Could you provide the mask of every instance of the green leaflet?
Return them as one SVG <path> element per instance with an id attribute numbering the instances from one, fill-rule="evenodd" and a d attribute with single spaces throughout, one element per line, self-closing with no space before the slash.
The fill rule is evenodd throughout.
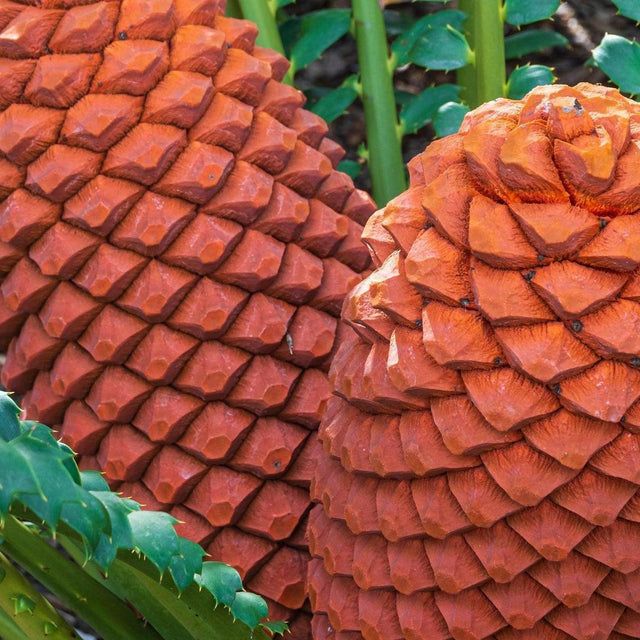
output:
<path id="1" fill-rule="evenodd" d="M 13 400 L 9 394 L 4 393 L 0 395 L 0 439 L 7 441 L 11 440 L 20 434 L 20 422 L 18 418 L 21 410 Z"/>
<path id="2" fill-rule="evenodd" d="M 514 99 L 520 99 L 536 86 L 548 84 L 552 84 L 555 79 L 553 72 L 550 68 L 543 65 L 529 65 L 516 68 L 511 74 L 508 80 L 507 87 L 507 97 Z"/>
<path id="3" fill-rule="evenodd" d="M 258 625 L 261 620 L 268 617 L 268 610 L 266 602 L 258 595 L 244 591 L 237 593 L 234 601 L 231 606 L 231 611 L 234 617 L 243 621 L 252 628 Z"/>
<path id="4" fill-rule="evenodd" d="M 464 12 L 456 10 L 445 10 L 434 14 L 430 14 L 418 20 L 404 33 L 394 40 L 391 47 L 392 51 L 396 58 L 396 66 L 402 66 L 411 62 L 410 56 L 410 52 L 418 40 L 423 37 L 428 38 L 429 29 L 438 28 L 444 28 L 450 26 L 459 31 L 462 31 L 466 15 Z"/>
<path id="5" fill-rule="evenodd" d="M 504 5 L 505 17 L 506 22 L 516 26 L 533 22 L 549 18 L 554 14 L 560 4 L 560 0 L 506 0 Z"/>
<path id="6" fill-rule="evenodd" d="M 613 4 L 619 9 L 619 13 L 637 22 L 640 22 L 640 3 L 636 0 L 612 0 Z"/>
<path id="7" fill-rule="evenodd" d="M 448 102 L 439 107 L 433 119 L 434 128 L 437 137 L 443 137 L 457 132 L 465 116 L 469 111 L 469 107 L 463 104 L 456 102 Z"/>
<path id="8" fill-rule="evenodd" d="M 148 558 L 158 569 L 162 574 L 168 567 L 172 557 L 178 550 L 178 537 L 173 525 L 179 521 L 166 512 L 142 511 L 131 512 L 128 518 L 134 539 L 134 548 Z"/>
<path id="9" fill-rule="evenodd" d="M 42 491 L 39 480 L 29 462 L 29 457 L 22 451 L 15 448 L 15 439 L 10 443 L 0 440 L 0 458 L 3 462 L 0 466 L 0 522 L 4 519 L 12 502 L 20 497 L 30 494 L 41 495 Z"/>
<path id="10" fill-rule="evenodd" d="M 421 35 L 412 46 L 407 55 L 408 61 L 428 69 L 448 71 L 462 67 L 469 63 L 473 58 L 473 54 L 464 35 L 450 26 L 445 27 L 433 27 Z"/>
<path id="11" fill-rule="evenodd" d="M 357 85 L 357 76 L 352 75 L 345 80 L 340 87 L 330 91 L 318 100 L 311 109 L 311 111 L 323 118 L 328 124 L 344 113 L 355 100 L 358 96 Z"/>
<path id="12" fill-rule="evenodd" d="M 202 566 L 202 571 L 200 576 L 196 576 L 196 582 L 211 592 L 217 601 L 228 606 L 232 605 L 235 599 L 236 593 L 242 589 L 242 582 L 239 573 L 231 567 L 220 562 L 205 562 Z"/>
<path id="13" fill-rule="evenodd" d="M 290 48 L 289 58 L 294 71 L 304 68 L 321 56 L 326 49 L 348 32 L 351 24 L 351 11 L 347 9 L 328 9 L 312 12 L 298 19 L 287 20 L 288 24 L 295 21 L 296 25 L 290 25 L 284 29 L 282 35 L 285 46 Z"/>
<path id="14" fill-rule="evenodd" d="M 429 87 L 414 97 L 404 105 L 400 114 L 400 121 L 403 128 L 403 133 L 408 134 L 412 134 L 416 132 L 425 125 L 432 120 L 439 107 L 448 102 L 457 102 L 460 91 L 460 86 L 449 84 L 443 84 L 433 87 Z"/>
<path id="15" fill-rule="evenodd" d="M 640 93 L 640 44 L 617 35 L 605 34 L 601 42 L 592 52 L 593 57 L 598 67 L 607 74 L 612 81 L 623 91 L 633 95 Z"/>
<path id="16" fill-rule="evenodd" d="M 548 48 L 558 46 L 566 47 L 569 43 L 567 39 L 561 34 L 555 31 L 536 29 L 528 29 L 511 35 L 505 38 L 505 55 L 506 59 L 513 59 Z"/>

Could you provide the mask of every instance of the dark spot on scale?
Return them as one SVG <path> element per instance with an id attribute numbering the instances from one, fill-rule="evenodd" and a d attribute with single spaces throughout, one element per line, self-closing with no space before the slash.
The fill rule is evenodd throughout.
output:
<path id="1" fill-rule="evenodd" d="M 545 256 L 542 254 L 538 254 L 537 257 L 537 261 L 540 263 L 544 261 L 545 260 Z"/>
<path id="2" fill-rule="evenodd" d="M 640 366 L 640 357 L 633 357 L 631 360 L 631 365 L 635 367 L 636 367 Z"/>
<path id="3" fill-rule="evenodd" d="M 606 219 L 602 218 L 600 218 L 599 221 L 601 230 L 605 228 L 607 226 L 608 222 Z"/>
<path id="4" fill-rule="evenodd" d="M 523 275 L 524 279 L 530 282 L 532 281 L 536 274 L 536 270 L 532 270 L 524 274 Z"/>
<path id="5" fill-rule="evenodd" d="M 118 33 L 118 38 L 121 40 L 127 40 L 128 38 L 126 31 L 122 31 Z"/>
<path id="6" fill-rule="evenodd" d="M 551 386 L 551 390 L 556 394 L 559 394 L 561 390 L 560 384 L 559 383 L 555 383 L 555 384 Z"/>
<path id="7" fill-rule="evenodd" d="M 231 48 L 231 44 L 227 42 L 228 43 L 225 43 L 227 49 Z"/>
<path id="8" fill-rule="evenodd" d="M 423 308 L 427 306 L 432 301 L 429 299 L 424 299 L 422 304 Z"/>
<path id="9" fill-rule="evenodd" d="M 53 54 L 53 52 L 48 46 L 46 47 L 45 48 L 45 53 L 49 55 Z"/>
<path id="10" fill-rule="evenodd" d="M 423 230 L 428 230 L 434 226 L 432 223 L 428 222 L 423 226 Z"/>
<path id="11" fill-rule="evenodd" d="M 279 469 L 281 465 L 281 462 L 279 460 L 275 460 L 273 464 L 276 469 Z"/>
<path id="12" fill-rule="evenodd" d="M 577 98 L 574 101 L 574 109 L 578 115 L 582 114 L 584 110 L 584 108 L 581 104 Z"/>
<path id="13" fill-rule="evenodd" d="M 498 365 L 502 364 L 502 362 L 503 362 L 501 357 L 497 357 L 493 359 L 493 364 Z"/>
<path id="14" fill-rule="evenodd" d="M 577 320 L 573 320 L 575 321 L 572 321 L 571 326 L 572 330 L 577 333 L 581 331 L 583 329 L 583 325 L 581 321 Z"/>
<path id="15" fill-rule="evenodd" d="M 619 422 L 621 423 L 625 423 L 626 422 L 626 418 L 627 417 L 623 416 L 621 417 Z"/>
<path id="16" fill-rule="evenodd" d="M 418 319 L 414 321 L 414 323 L 418 328 L 422 328 L 423 324 L 421 319 Z"/>
<path id="17" fill-rule="evenodd" d="M 460 297 L 459 301 L 462 306 L 466 308 L 470 303 L 470 299 L 465 297 L 461 298 Z"/>

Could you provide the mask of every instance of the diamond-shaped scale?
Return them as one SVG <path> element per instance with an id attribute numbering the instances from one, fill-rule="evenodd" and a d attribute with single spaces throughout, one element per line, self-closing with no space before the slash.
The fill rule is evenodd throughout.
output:
<path id="1" fill-rule="evenodd" d="M 288 64 L 283 56 L 256 46 L 256 25 L 222 16 L 219 0 L 119 0 L 39 7 L 8 3 L 0 9 L 0 197 L 0 343 L 8 348 L 4 379 L 23 391 L 28 417 L 48 421 L 82 453 L 81 466 L 104 472 L 107 480 L 150 508 L 164 509 L 180 520 L 178 531 L 205 545 L 215 559 L 237 563 L 249 588 L 266 597 L 272 617 L 291 620 L 292 639 L 309 640 L 311 626 L 305 609 L 309 488 L 319 444 L 313 435 L 330 395 L 327 373 L 336 346 L 337 318 L 346 292 L 359 281 L 370 260 L 359 239 L 362 225 L 374 209 L 371 200 L 335 169 L 344 152 L 326 137 L 327 126 L 319 117 L 301 110 L 304 96 L 281 82 Z M 400 444 L 386 452 L 381 423 L 376 432 L 377 449 L 369 465 L 396 470 Z M 357 521 L 355 492 L 346 511 Z"/>

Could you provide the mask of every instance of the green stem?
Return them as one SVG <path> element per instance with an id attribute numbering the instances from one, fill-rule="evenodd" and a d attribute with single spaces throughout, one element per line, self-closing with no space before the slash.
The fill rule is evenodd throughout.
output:
<path id="1" fill-rule="evenodd" d="M 49 640 L 70 640 L 76 637 L 73 629 L 60 615 L 44 597 L 7 558 L 4 554 L 0 553 L 0 610 L 4 615 L 2 620 L 12 633 L 8 634 L 6 629 L 0 636 L 6 640 L 28 637 L 34 640 L 45 637 Z"/>
<path id="2" fill-rule="evenodd" d="M 503 96 L 506 84 L 506 74 L 504 48 L 504 31 L 502 5 L 501 0 L 459 0 L 458 7 L 467 14 L 466 35 L 475 56 L 474 62 L 458 70 L 457 77 L 462 89 L 461 97 L 472 109 L 490 100 Z"/>
<path id="3" fill-rule="evenodd" d="M 146 626 L 128 606 L 90 576 L 80 567 L 53 548 L 33 530 L 27 527 L 13 516 L 7 515 L 3 526 L 0 526 L 0 534 L 5 538 L 1 549 L 14 561 L 54 594 L 67 606 L 75 612 L 106 640 L 114 639 L 133 638 L 137 640 L 160 640 L 160 636 L 150 627 Z"/>
<path id="4" fill-rule="evenodd" d="M 374 200 L 381 206 L 406 189 L 401 147 L 401 133 L 397 119 L 396 106 L 393 88 L 392 65 L 388 56 L 387 41 L 382 12 L 376 0 L 353 0 L 352 5 L 359 63 L 360 67 L 361 97 L 364 106 L 368 153 L 369 168 L 372 179 Z"/>
<path id="5" fill-rule="evenodd" d="M 10 615 L 0 608 L 0 637 L 4 640 L 29 640 L 28 636 L 17 626 Z"/>
<path id="6" fill-rule="evenodd" d="M 237 18 L 242 18 L 242 11 L 238 2 L 238 0 L 227 0 L 225 15 L 228 17 Z"/>
<path id="7" fill-rule="evenodd" d="M 237 0 L 243 17 L 252 21 L 258 26 L 259 34 L 256 42 L 260 46 L 272 49 L 285 56 L 284 48 L 275 17 L 276 6 L 269 0 Z M 283 81 L 288 84 L 293 84 L 293 77 L 295 70 L 291 67 L 287 73 Z"/>

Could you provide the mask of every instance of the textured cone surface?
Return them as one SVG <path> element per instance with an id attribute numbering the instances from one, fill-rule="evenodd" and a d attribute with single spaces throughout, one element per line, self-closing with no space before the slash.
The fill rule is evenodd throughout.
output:
<path id="1" fill-rule="evenodd" d="M 302 107 L 302 93 L 281 83 L 288 62 L 276 53 L 253 45 L 258 31 L 250 22 L 225 18 L 220 0 L 129 0 L 115 1 L 35 0 L 29 3 L 2 2 L 0 17 L 0 341 L 9 349 L 2 383 L 23 395 L 27 416 L 57 426 L 63 439 L 81 454 L 82 467 L 101 469 L 114 487 L 151 508 L 167 509 L 182 522 L 179 532 L 203 544 L 213 557 L 238 566 L 248 587 L 271 601 L 273 618 L 291 618 L 294 637 L 310 636 L 308 609 L 305 584 L 308 551 L 304 531 L 310 506 L 309 490 L 320 415 L 329 397 L 328 372 L 342 300 L 371 260 L 359 238 L 373 202 L 334 168 L 344 152 L 326 137 L 326 124 Z"/>
<path id="2" fill-rule="evenodd" d="M 333 361 L 330 376 L 335 391 L 318 430 L 323 447 L 310 492 L 318 504 L 309 517 L 310 566 L 309 589 L 314 616 L 312 627 L 317 640 L 468 640 L 640 638 L 640 127 L 640 107 L 613 90 L 585 84 L 536 88 L 521 101 L 497 100 L 468 114 L 459 133 L 437 141 L 410 163 L 411 187 L 370 219 L 363 234 L 377 268 L 348 295 L 342 315 L 350 327 Z"/>

